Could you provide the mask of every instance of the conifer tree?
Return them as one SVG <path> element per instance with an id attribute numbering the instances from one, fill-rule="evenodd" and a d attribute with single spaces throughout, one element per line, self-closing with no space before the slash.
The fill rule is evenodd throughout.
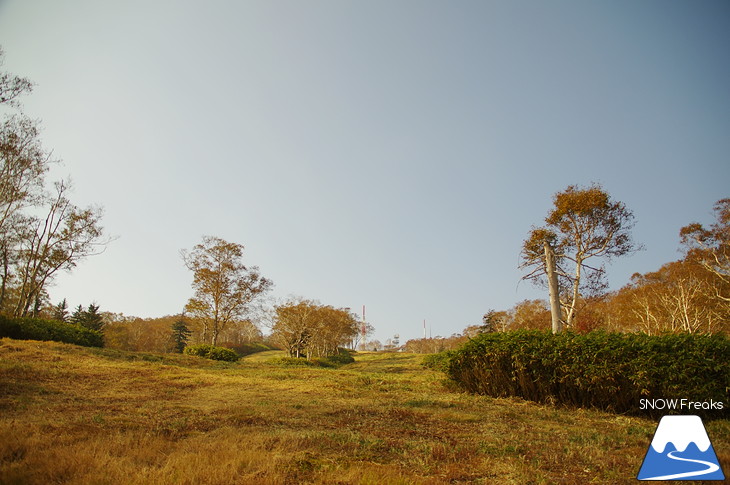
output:
<path id="1" fill-rule="evenodd" d="M 53 319 L 59 321 L 64 322 L 68 322 L 69 318 L 67 301 L 64 297 L 64 299 L 54 307 L 53 314 Z"/>
<path id="2" fill-rule="evenodd" d="M 189 329 L 182 315 L 181 318 L 175 322 L 172 326 L 172 338 L 174 342 L 175 346 L 174 348 L 176 353 L 182 353 L 187 344 L 189 338 L 192 333 Z"/>

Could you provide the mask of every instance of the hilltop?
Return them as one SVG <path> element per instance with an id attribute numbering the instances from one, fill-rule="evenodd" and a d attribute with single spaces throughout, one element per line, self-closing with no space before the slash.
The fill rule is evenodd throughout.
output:
<path id="1" fill-rule="evenodd" d="M 356 362 L 337 369 L 291 366 L 279 362 L 280 352 L 264 352 L 235 363 L 220 363 L 184 355 L 123 352 L 58 343 L 1 339 L 0 352 L 0 483 L 199 484 L 365 483 L 376 484 L 502 483 L 633 483 L 657 422 L 583 409 L 561 409 L 513 399 L 496 399 L 466 394 L 453 389 L 438 372 L 422 367 L 420 355 L 397 353 L 357 353 Z M 706 426 L 723 465 L 730 460 L 730 423 L 718 420 Z"/>

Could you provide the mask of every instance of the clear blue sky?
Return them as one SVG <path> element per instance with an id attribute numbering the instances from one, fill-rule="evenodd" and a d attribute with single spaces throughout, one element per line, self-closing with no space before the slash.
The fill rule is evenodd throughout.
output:
<path id="1" fill-rule="evenodd" d="M 540 224 L 550 208 L 552 195 L 570 185 L 597 182 L 636 213 L 635 237 L 647 250 L 608 267 L 613 290 L 627 283 L 633 272 L 648 272 L 678 257 L 678 230 L 691 221 L 710 222 L 712 203 L 730 195 L 730 4 L 726 1 L 310 1 L 109 2 L 0 0 L 0 43 L 6 51 L 5 70 L 33 79 L 37 88 L 24 102 L 27 113 L 43 120 L 45 146 L 65 162 L 56 175 L 70 174 L 75 184 L 74 201 L 105 206 L 105 228 L 118 238 L 105 253 L 83 262 L 72 274 L 60 276 L 50 292 L 54 302 L 66 297 L 72 306 L 96 301 L 105 310 L 146 317 L 178 313 L 191 293 L 191 276 L 180 261 L 179 249 L 193 247 L 205 233 L 246 245 L 246 260 L 275 282 L 275 297 L 296 295 L 358 310 L 364 305 L 381 341 L 398 332 L 403 340 L 420 336 L 424 318 L 435 335 L 447 336 L 479 321 L 487 309 L 507 309 L 522 299 L 544 297 L 544 290 L 520 282 L 519 249 L 531 226 Z"/>

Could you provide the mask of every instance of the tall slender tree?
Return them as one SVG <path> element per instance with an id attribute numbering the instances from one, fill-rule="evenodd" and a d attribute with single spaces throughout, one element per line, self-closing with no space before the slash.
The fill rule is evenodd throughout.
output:
<path id="1" fill-rule="evenodd" d="M 187 344 L 192 332 L 190 331 L 184 318 L 184 314 L 185 313 L 181 314 L 179 319 L 174 322 L 172 326 L 172 338 L 174 345 L 175 352 L 182 353 Z"/>

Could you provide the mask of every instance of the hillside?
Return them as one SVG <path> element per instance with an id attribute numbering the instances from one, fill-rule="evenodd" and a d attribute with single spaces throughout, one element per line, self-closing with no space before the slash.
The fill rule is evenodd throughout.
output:
<path id="1" fill-rule="evenodd" d="M 56 343 L 1 339 L 0 348 L 0 484 L 92 483 L 97 484 L 273 484 L 294 483 L 432 484 L 451 483 L 633 483 L 657 422 L 587 410 L 561 409 L 514 400 L 467 395 L 450 389 L 439 373 L 421 367 L 418 354 L 357 353 L 356 362 L 338 369 L 288 367 L 276 362 L 279 352 L 256 354 L 236 364 L 223 364 L 181 355 L 131 353 Z M 730 461 L 730 423 L 721 420 L 706 426 L 726 472 Z"/>

